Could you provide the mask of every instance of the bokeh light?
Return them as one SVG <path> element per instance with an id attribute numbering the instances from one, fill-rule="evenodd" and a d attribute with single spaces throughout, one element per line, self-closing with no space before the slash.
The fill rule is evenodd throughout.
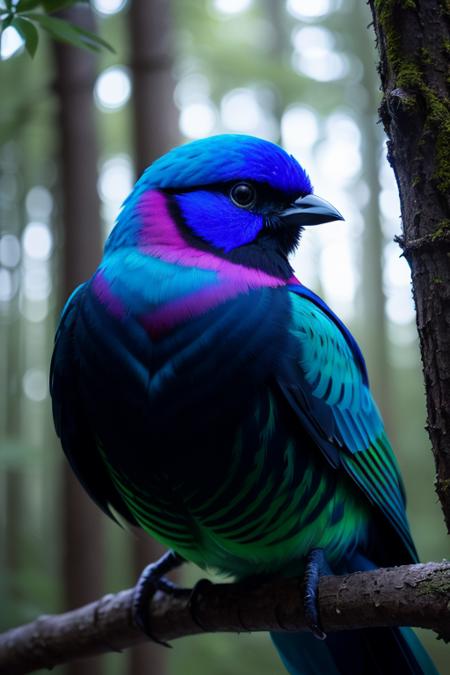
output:
<path id="1" fill-rule="evenodd" d="M 30 222 L 25 228 L 22 237 L 22 244 L 25 255 L 32 259 L 43 261 L 48 260 L 52 251 L 53 245 L 53 239 L 52 234 L 49 228 L 45 223 L 39 222 Z"/>
<path id="2" fill-rule="evenodd" d="M 120 154 L 109 158 L 100 166 L 99 177 L 97 187 L 99 195 L 102 201 L 101 211 L 104 224 L 104 233 L 106 237 L 112 229 L 123 202 L 131 190 L 134 180 L 134 173 L 130 157 L 125 154 Z"/>
<path id="3" fill-rule="evenodd" d="M 6 303 L 10 301 L 14 296 L 14 290 L 13 279 L 11 271 L 0 267 L 0 302 Z"/>
<path id="4" fill-rule="evenodd" d="M 29 266 L 25 267 L 22 283 L 22 291 L 25 298 L 31 301 L 39 301 L 47 299 L 50 295 L 52 288 L 51 278 L 47 265 L 37 264 L 39 265 Z"/>
<path id="5" fill-rule="evenodd" d="M 208 99 L 210 94 L 210 83 L 207 77 L 201 73 L 192 73 L 180 78 L 175 88 L 174 95 L 174 99 L 175 103 L 179 109 L 182 109 L 189 104 Z"/>
<path id="6" fill-rule="evenodd" d="M 21 248 L 19 240 L 14 234 L 5 234 L 0 237 L 0 264 L 6 267 L 13 268 L 19 264 L 21 256 Z"/>
<path id="7" fill-rule="evenodd" d="M 326 294 L 335 311 L 342 315 L 343 314 L 348 318 L 351 305 L 353 301 L 356 289 L 355 268 L 349 244 L 343 237 L 340 243 L 333 241 L 329 244 L 323 247 L 320 258 L 320 277 Z"/>
<path id="8" fill-rule="evenodd" d="M 320 49 L 330 51 L 335 47 L 335 39 L 333 33 L 329 30 L 323 27 L 313 26 L 307 26 L 294 31 L 292 37 L 292 43 L 295 50 L 302 54 L 312 49 Z"/>
<path id="9" fill-rule="evenodd" d="M 49 302 L 48 298 L 40 300 L 31 300 L 21 293 L 19 299 L 19 310 L 23 317 L 30 323 L 40 323 L 45 321 L 49 315 Z"/>
<path id="10" fill-rule="evenodd" d="M 125 6 L 128 0 L 92 0 L 92 4 L 94 8 L 99 14 L 104 15 L 112 15 L 117 13 L 121 11 Z"/>
<path id="11" fill-rule="evenodd" d="M 293 17 L 306 21 L 312 21 L 325 16 L 332 10 L 332 4 L 331 0 L 287 0 L 286 6 L 287 10 Z"/>
<path id="12" fill-rule="evenodd" d="M 360 171 L 361 167 L 360 140 L 360 133 L 357 126 L 351 117 L 344 113 L 337 112 L 328 117 L 325 126 L 327 136 L 325 140 L 321 142 L 317 149 L 317 155 L 316 159 L 319 170 L 326 179 L 333 183 L 342 187 L 349 185 L 356 177 Z"/>
<path id="13" fill-rule="evenodd" d="M 182 134 L 189 139 L 195 139 L 205 137 L 209 135 L 213 132 L 216 125 L 217 117 L 217 113 L 215 107 L 211 101 L 206 100 L 193 102 L 184 106 L 181 111 L 179 119 L 179 127 Z"/>
<path id="14" fill-rule="evenodd" d="M 399 245 L 392 241 L 385 246 L 384 253 L 383 275 L 385 287 L 388 291 L 392 288 L 410 288 L 411 282 L 411 270 L 405 258 L 401 255 L 401 251 Z"/>
<path id="15" fill-rule="evenodd" d="M 292 58 L 292 65 L 296 71 L 314 80 L 321 82 L 328 82 L 344 78 L 348 74 L 350 66 L 349 61 L 344 54 L 328 50 L 321 47 L 314 47 L 303 53 L 295 52 Z"/>
<path id="16" fill-rule="evenodd" d="M 347 56 L 334 50 L 335 46 L 335 39 L 333 33 L 324 27 L 316 26 L 307 26 L 295 30 L 292 35 L 292 42 L 294 49 L 292 57 L 292 64 L 295 70 L 313 79 L 324 82 L 335 80 L 345 77 L 350 69 L 350 62 Z"/>
<path id="17" fill-rule="evenodd" d="M 127 69 L 122 66 L 113 66 L 103 71 L 99 76 L 95 85 L 94 92 L 95 99 L 98 107 L 107 112 L 117 111 L 123 107 L 129 100 L 131 93 L 131 81 Z"/>
<path id="18" fill-rule="evenodd" d="M 53 207 L 53 198 L 49 190 L 42 186 L 33 186 L 26 195 L 25 204 L 28 215 L 31 219 L 42 220 L 46 220 L 50 217 Z"/>
<path id="19" fill-rule="evenodd" d="M 411 272 L 408 264 L 405 258 L 400 256 L 401 252 L 397 244 L 391 241 L 384 247 L 383 275 L 384 289 L 386 297 L 386 313 L 389 320 L 394 323 L 400 325 L 405 325 L 413 321 L 415 316 L 415 312 L 411 288 Z"/>
<path id="20" fill-rule="evenodd" d="M 252 0 L 213 0 L 213 6 L 215 10 L 223 14 L 231 15 L 240 13 L 249 9 L 252 4 Z"/>
<path id="21" fill-rule="evenodd" d="M 399 195 L 394 173 L 388 162 L 386 155 L 386 144 L 383 144 L 380 156 L 380 164 L 379 177 L 381 188 L 378 199 L 382 217 L 381 222 L 382 229 L 384 234 L 387 239 L 391 239 L 400 232 L 401 227 L 400 212 L 400 204 Z"/>
<path id="22" fill-rule="evenodd" d="M 133 171 L 130 159 L 127 155 L 117 155 L 105 161 L 101 166 L 98 183 L 98 189 L 100 197 L 104 202 L 122 203 L 131 190 L 133 182 Z"/>
<path id="23" fill-rule="evenodd" d="M 415 307 L 410 289 L 399 289 L 394 290 L 386 300 L 386 313 L 389 320 L 395 324 L 404 325 L 413 322 L 415 318 Z"/>
<path id="24" fill-rule="evenodd" d="M 226 94 L 223 98 L 221 104 L 221 115 L 223 123 L 227 128 L 233 131 L 247 132 L 251 132 L 260 125 L 264 115 L 264 113 L 259 104 L 254 93 L 248 89 L 235 89 Z"/>
<path id="25" fill-rule="evenodd" d="M 258 94 L 255 90 L 248 88 L 237 88 L 230 91 L 222 98 L 220 110 L 222 123 L 226 130 L 235 132 L 252 134 L 268 140 L 276 140 L 278 135 L 278 124 L 269 110 L 261 105 Z M 263 90 L 261 94 L 266 94 Z"/>
<path id="26" fill-rule="evenodd" d="M 281 132 L 282 144 L 289 152 L 294 153 L 299 149 L 310 148 L 314 145 L 319 136 L 319 125 L 317 116 L 314 111 L 307 107 L 302 105 L 293 105 L 283 113 L 281 121 Z"/>
<path id="27" fill-rule="evenodd" d="M 29 399 L 35 402 L 40 402 L 46 399 L 48 391 L 48 377 L 47 372 L 42 369 L 34 368 L 36 367 L 27 369 L 22 378 L 22 386 L 25 396 Z"/>
<path id="28" fill-rule="evenodd" d="M 1 33 L 0 42 L 0 60 L 7 60 L 24 49 L 24 40 L 13 26 L 9 26 Z"/>

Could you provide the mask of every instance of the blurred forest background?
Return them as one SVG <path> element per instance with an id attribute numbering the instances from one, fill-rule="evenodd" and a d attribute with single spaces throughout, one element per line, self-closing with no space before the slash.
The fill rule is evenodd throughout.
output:
<path id="1" fill-rule="evenodd" d="M 361 0 L 97 0 L 69 11 L 71 20 L 99 33 L 116 51 L 93 53 L 42 39 L 33 62 L 25 52 L 21 36 L 11 27 L 4 32 L 1 44 L 0 84 L 0 630 L 48 613 L 61 611 L 133 584 L 141 568 L 159 553 L 154 546 L 120 529 L 94 508 L 70 476 L 53 429 L 48 389 L 48 373 L 54 332 L 62 304 L 75 285 L 91 274 L 123 200 L 143 168 L 174 144 L 220 132 L 245 132 L 279 142 L 309 170 L 317 194 L 332 202 L 345 215 L 345 221 L 308 229 L 294 260 L 297 276 L 322 296 L 353 330 L 366 356 L 373 387 L 404 473 L 413 533 L 423 560 L 439 560 L 449 552 L 443 522 L 433 487 L 434 469 L 429 440 L 425 432 L 425 403 L 408 267 L 392 237 L 400 232 L 399 206 L 394 176 L 385 159 L 385 140 L 376 116 L 379 96 L 375 53 L 368 9 Z M 151 645 L 53 671 L 73 675 L 183 675 L 280 674 L 284 672 L 266 635 L 205 636 L 177 641 L 172 651 Z M 420 632 L 443 674 L 450 674 L 449 650 L 430 633 Z M 187 567 L 177 578 L 190 585 L 199 575 Z"/>

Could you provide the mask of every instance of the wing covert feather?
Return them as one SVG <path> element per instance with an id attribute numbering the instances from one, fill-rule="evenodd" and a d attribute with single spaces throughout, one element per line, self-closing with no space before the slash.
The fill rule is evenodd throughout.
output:
<path id="1" fill-rule="evenodd" d="M 322 300 L 303 286 L 291 286 L 291 333 L 295 347 L 295 356 L 290 358 L 289 369 L 277 380 L 291 406 L 308 429 L 329 463 L 338 470 L 341 466 L 368 498 L 382 513 L 400 537 L 408 556 L 415 561 L 417 555 L 411 537 L 405 511 L 405 494 L 397 462 L 385 432 L 382 419 L 370 392 L 366 369 L 361 353 L 353 337 Z"/>

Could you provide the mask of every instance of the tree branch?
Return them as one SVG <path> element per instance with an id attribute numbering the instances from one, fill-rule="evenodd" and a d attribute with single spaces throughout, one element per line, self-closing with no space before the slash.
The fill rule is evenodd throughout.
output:
<path id="1" fill-rule="evenodd" d="M 401 566 L 348 575 L 321 577 L 319 591 L 320 614 L 324 630 L 329 631 L 376 626 L 408 625 L 433 629 L 445 640 L 450 640 L 450 562 Z M 227 584 L 214 585 L 207 582 L 200 584 L 193 593 L 190 589 L 179 589 L 170 594 L 158 590 L 150 603 L 151 630 L 156 638 L 163 641 L 206 632 L 295 631 L 305 630 L 302 579 L 295 578 L 278 580 L 257 585 Z M 42 616 L 33 622 L 0 635 L 0 674 L 21 675 L 74 660 L 112 651 L 120 651 L 147 639 L 133 623 L 131 609 L 134 589 L 128 589 L 61 615 Z"/>

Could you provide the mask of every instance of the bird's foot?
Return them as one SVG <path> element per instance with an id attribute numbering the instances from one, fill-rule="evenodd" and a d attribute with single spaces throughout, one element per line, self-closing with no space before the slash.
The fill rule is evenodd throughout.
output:
<path id="1" fill-rule="evenodd" d="M 152 634 L 150 626 L 149 606 L 151 598 L 158 589 L 170 593 L 177 589 L 176 585 L 172 582 L 162 576 L 182 564 L 183 559 L 172 551 L 168 551 L 157 561 L 148 565 L 141 574 L 135 586 L 133 600 L 132 609 L 133 623 L 151 640 L 166 647 L 170 647 L 169 644 L 159 640 Z"/>
<path id="2" fill-rule="evenodd" d="M 204 632 L 208 629 L 204 626 L 201 622 L 198 616 L 198 601 L 201 596 L 203 591 L 213 585 L 208 579 L 200 579 L 194 586 L 191 592 L 189 600 L 189 607 L 192 619 Z"/>
<path id="3" fill-rule="evenodd" d="M 316 638 L 322 640 L 326 639 L 326 634 L 322 629 L 319 616 L 318 601 L 318 592 L 319 582 L 322 571 L 325 558 L 324 553 L 322 549 L 312 549 L 308 555 L 306 565 L 304 577 L 304 586 L 305 590 L 304 597 L 304 605 L 305 617 L 307 626 Z"/>

